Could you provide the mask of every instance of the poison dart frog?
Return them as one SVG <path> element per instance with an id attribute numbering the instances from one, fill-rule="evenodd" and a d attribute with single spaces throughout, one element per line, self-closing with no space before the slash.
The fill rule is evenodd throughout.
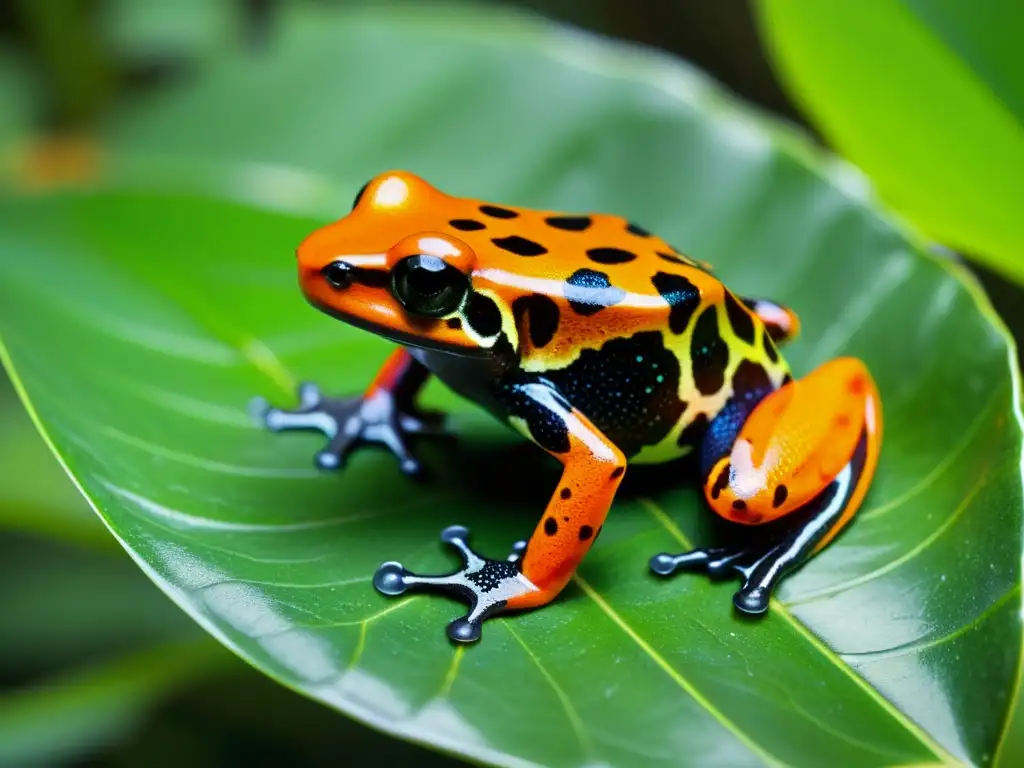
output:
<path id="1" fill-rule="evenodd" d="M 395 171 L 378 175 L 359 191 L 350 214 L 311 233 L 297 249 L 299 283 L 307 300 L 318 309 L 398 344 L 361 397 L 328 399 L 306 383 L 295 411 L 262 405 L 260 416 L 271 431 L 302 429 L 322 431 L 330 442 L 315 458 L 321 469 L 337 468 L 357 444 L 382 443 L 411 475 L 421 471 L 409 437 L 442 433 L 443 417 L 419 409 L 416 396 L 432 374 L 518 431 L 563 464 L 562 475 L 528 543 L 518 542 L 506 559 L 487 558 L 470 548 L 467 528 L 451 526 L 440 537 L 460 553 L 463 567 L 447 575 L 416 575 L 397 562 L 386 562 L 375 572 L 374 587 L 387 596 L 415 590 L 441 590 L 469 601 L 468 613 L 447 626 L 452 641 L 477 641 L 483 620 L 501 611 L 541 607 L 559 595 L 597 538 L 629 463 L 661 463 L 695 452 L 707 504 L 726 521 L 752 526 L 778 522 L 758 544 L 658 554 L 649 561 L 652 572 L 664 576 L 695 567 L 714 575 L 738 572 L 743 581 L 733 600 L 738 611 L 758 615 L 768 610 L 771 593 L 784 575 L 827 545 L 851 519 L 867 491 L 878 461 L 882 432 L 881 399 L 864 363 L 849 356 L 827 362 L 804 378 L 795 381 L 777 347 L 800 331 L 795 312 L 770 300 L 736 296 L 703 265 L 641 227 L 619 216 L 569 214 L 507 206 L 448 195 L 413 174 Z"/>

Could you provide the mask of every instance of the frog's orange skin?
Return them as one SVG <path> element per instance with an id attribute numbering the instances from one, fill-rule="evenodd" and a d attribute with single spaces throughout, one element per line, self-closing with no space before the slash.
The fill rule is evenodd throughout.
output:
<path id="1" fill-rule="evenodd" d="M 856 511 L 874 474 L 881 438 L 881 406 L 871 375 L 857 359 L 835 360 L 795 382 L 776 346 L 800 332 L 794 312 L 767 300 L 736 297 L 702 264 L 687 257 L 660 238 L 618 216 L 565 214 L 499 205 L 447 195 L 412 174 L 397 171 L 379 175 L 362 189 L 349 215 L 312 233 L 297 250 L 301 291 L 319 309 L 402 344 L 360 400 L 326 401 L 307 387 L 299 411 L 266 410 L 266 421 L 274 429 L 320 429 L 332 439 L 317 461 L 324 467 L 336 467 L 358 439 L 387 444 L 409 472 L 418 468 L 404 437 L 433 431 L 437 423 L 414 408 L 415 395 L 431 372 L 522 432 L 564 465 L 562 478 L 528 544 L 503 561 L 482 559 L 468 547 L 465 528 L 448 528 L 442 537 L 462 552 L 467 567 L 445 577 L 420 577 L 391 562 L 380 568 L 374 582 L 383 593 L 396 594 L 410 588 L 444 588 L 470 597 L 471 612 L 448 628 L 453 640 L 477 639 L 480 622 L 494 611 L 542 606 L 561 591 L 597 537 L 628 463 L 661 463 L 696 451 L 711 509 L 731 521 L 748 525 L 793 518 L 794 531 L 765 545 L 763 553 L 716 548 L 653 558 L 651 566 L 660 575 L 695 564 L 714 572 L 733 567 L 747 578 L 735 601 L 744 612 L 762 613 L 780 576 L 829 542 Z"/>
<path id="2" fill-rule="evenodd" d="M 708 503 L 719 515 L 734 522 L 750 524 L 769 523 L 806 505 L 836 476 L 849 460 L 862 434 L 867 431 L 876 446 L 881 436 L 881 416 L 878 406 L 879 398 L 872 379 L 860 361 L 852 358 L 842 358 L 827 362 L 803 380 L 791 382 L 762 400 L 744 423 L 730 453 L 715 464 L 705 491 Z"/>
<path id="3" fill-rule="evenodd" d="M 523 574 L 540 589 L 508 599 L 509 609 L 529 608 L 544 604 L 554 598 L 567 583 L 600 532 L 625 470 L 627 459 L 583 415 L 566 408 L 561 414 L 569 426 L 569 452 L 555 455 L 562 461 L 564 468 L 558 491 L 554 494 L 530 541 L 523 563 Z"/>

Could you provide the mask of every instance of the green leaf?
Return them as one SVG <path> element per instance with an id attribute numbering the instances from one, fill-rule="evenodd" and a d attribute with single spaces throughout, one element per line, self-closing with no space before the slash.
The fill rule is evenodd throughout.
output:
<path id="1" fill-rule="evenodd" d="M 1016 0 L 965 3 L 954 0 L 865 0 L 851 4 L 824 0 L 762 0 L 758 5 L 763 30 L 781 78 L 831 144 L 869 173 L 885 200 L 930 236 L 965 251 L 1019 282 L 1024 281 L 1024 126 L 1024 70 L 1019 49 L 1019 30 L 1024 28 L 1024 5 Z"/>
<path id="2" fill-rule="evenodd" d="M 512 15 L 433 8 L 421 11 L 291 12 L 277 42 L 261 56 L 227 56 L 191 87 L 122 116 L 109 132 L 114 161 L 102 185 L 82 192 L 8 201 L 0 212 L 0 330 L 8 360 L 42 430 L 112 530 L 157 584 L 221 641 L 278 681 L 390 733 L 496 765 L 886 765 L 992 761 L 1013 695 L 1020 653 L 1021 435 L 1013 345 L 974 281 L 956 265 L 924 253 L 867 199 L 860 176 L 736 104 L 701 75 L 665 58 Z M 711 517 L 691 485 L 635 481 L 616 503 L 599 543 L 559 601 L 541 610 L 488 623 L 480 645 L 455 650 L 443 631 L 462 606 L 432 598 L 384 599 L 368 583 L 376 564 L 394 558 L 425 572 L 447 567 L 436 534 L 454 521 L 471 525 L 479 548 L 494 555 L 531 530 L 557 477 L 556 464 L 438 386 L 428 399 L 453 410 L 463 441 L 452 452 L 424 451 L 436 481 L 423 488 L 404 481 L 390 456 L 364 451 L 339 475 L 313 471 L 314 436 L 260 432 L 245 413 L 253 394 L 290 404 L 298 380 L 311 379 L 336 392 L 360 392 L 389 351 L 387 343 L 309 309 L 296 290 L 293 247 L 313 228 L 345 212 L 362 181 L 387 167 L 406 167 L 454 193 L 537 207 L 614 211 L 630 217 L 715 266 L 735 291 L 787 301 L 799 311 L 806 331 L 786 352 L 799 375 L 839 353 L 863 357 L 878 380 L 887 421 L 882 461 L 864 510 L 839 540 L 789 580 L 763 622 L 737 619 L 729 601 L 736 586 L 691 575 L 660 582 L 646 571 L 650 554 L 709 540 Z"/>

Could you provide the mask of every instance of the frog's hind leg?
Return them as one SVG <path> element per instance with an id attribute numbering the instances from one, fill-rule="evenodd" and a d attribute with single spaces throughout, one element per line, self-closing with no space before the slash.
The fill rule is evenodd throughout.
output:
<path id="1" fill-rule="evenodd" d="M 561 592 L 596 539 L 624 473 L 626 461 L 622 453 L 582 414 L 570 406 L 550 385 L 536 381 L 507 386 L 502 394 L 512 415 L 521 419 L 532 440 L 564 464 L 562 477 L 527 545 L 516 544 L 506 560 L 491 560 L 476 553 L 468 546 L 468 530 L 458 526 L 445 529 L 441 539 L 455 547 L 462 556 L 463 568 L 445 575 L 421 575 L 410 572 L 397 562 L 384 563 L 373 578 L 376 589 L 387 595 L 398 595 L 411 590 L 441 591 L 466 600 L 470 604 L 468 614 L 449 623 L 448 634 L 452 641 L 473 642 L 480 638 L 482 621 L 500 611 L 533 608 L 550 602 Z"/>
<path id="2" fill-rule="evenodd" d="M 660 554 L 651 559 L 652 571 L 665 576 L 680 570 L 702 568 L 715 577 L 735 570 L 745 581 L 733 599 L 738 610 L 754 614 L 766 612 L 772 592 L 783 576 L 826 546 L 851 519 L 864 497 L 876 468 L 881 438 L 881 415 L 878 395 L 870 375 L 859 361 L 848 358 L 829 362 L 806 378 L 789 384 L 764 398 L 745 420 L 727 453 L 720 445 L 730 439 L 712 424 L 701 453 L 706 475 L 705 494 L 711 508 L 728 521 L 749 525 L 770 523 L 761 542 L 728 548 L 700 549 L 678 555 Z M 725 424 L 736 423 L 735 414 L 724 413 Z"/>
<path id="3" fill-rule="evenodd" d="M 405 348 L 398 348 L 390 356 L 362 396 L 341 398 L 323 397 L 316 385 L 305 383 L 299 386 L 299 406 L 293 410 L 277 408 L 259 398 L 253 404 L 252 410 L 268 429 L 276 432 L 296 430 L 318 431 L 328 438 L 328 444 L 315 455 L 315 462 L 321 469 L 337 469 L 360 443 L 374 443 L 382 445 L 398 458 L 402 471 L 409 475 L 419 474 L 421 467 L 408 445 L 410 435 L 444 435 L 443 418 L 439 414 L 422 412 L 415 407 L 415 399 L 430 374 L 427 369 L 413 358 Z"/>
<path id="4" fill-rule="evenodd" d="M 659 554 L 651 560 L 651 569 L 660 575 L 668 575 L 680 570 L 704 569 L 713 577 L 725 576 L 732 570 L 743 578 L 743 584 L 734 597 L 735 606 L 744 613 L 759 614 L 767 610 L 773 590 L 785 575 L 806 560 L 840 529 L 863 474 L 867 442 L 866 438 L 860 442 L 853 458 L 820 496 L 799 510 L 793 523 L 782 536 L 776 536 L 760 546 L 740 545 L 732 548 L 726 547 L 697 549 L 679 555 Z"/>

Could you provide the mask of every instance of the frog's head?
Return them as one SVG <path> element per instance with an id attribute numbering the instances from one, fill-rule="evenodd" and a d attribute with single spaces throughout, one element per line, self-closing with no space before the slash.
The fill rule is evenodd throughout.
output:
<path id="1" fill-rule="evenodd" d="M 507 313 L 500 309 L 497 297 L 474 287 L 474 274 L 478 268 L 477 253 L 458 236 L 458 212 L 463 200 L 448 196 L 415 175 L 398 171 L 381 174 L 367 183 L 357 195 L 351 213 L 309 235 L 297 251 L 300 285 L 306 297 L 314 306 L 345 321 L 401 343 L 470 356 L 490 354 L 501 336 Z"/>

